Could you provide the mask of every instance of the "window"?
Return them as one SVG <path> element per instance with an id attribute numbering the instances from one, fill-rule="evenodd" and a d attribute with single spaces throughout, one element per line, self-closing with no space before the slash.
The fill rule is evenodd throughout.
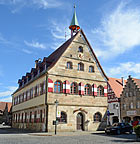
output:
<path id="1" fill-rule="evenodd" d="M 104 90 L 103 86 L 98 86 L 97 91 L 97 96 L 104 96 Z"/>
<path id="2" fill-rule="evenodd" d="M 129 82 L 128 85 L 129 90 L 131 86 Z"/>
<path id="3" fill-rule="evenodd" d="M 134 91 L 134 96 L 136 96 L 136 91 Z"/>
<path id="4" fill-rule="evenodd" d="M 102 117 L 100 113 L 98 112 L 94 114 L 94 122 L 101 122 Z"/>
<path id="5" fill-rule="evenodd" d="M 84 71 L 84 64 L 82 63 L 78 63 L 78 70 L 80 71 Z"/>
<path id="6" fill-rule="evenodd" d="M 128 97 L 128 92 L 125 93 L 126 97 Z"/>
<path id="7" fill-rule="evenodd" d="M 16 124 L 17 122 L 17 117 L 18 117 L 16 113 Z"/>
<path id="8" fill-rule="evenodd" d="M 72 69 L 72 62 L 67 62 L 67 69 Z"/>
<path id="9" fill-rule="evenodd" d="M 62 91 L 62 82 L 58 81 L 57 80 L 54 84 L 54 92 L 59 93 L 63 92 Z"/>
<path id="10" fill-rule="evenodd" d="M 34 88 L 35 92 L 34 95 L 36 98 L 37 94 L 37 86 L 35 86 Z"/>
<path id="11" fill-rule="evenodd" d="M 37 111 L 35 111 L 34 118 L 34 123 L 38 122 L 37 121 Z"/>
<path id="12" fill-rule="evenodd" d="M 42 110 L 40 110 L 40 121 L 42 124 Z"/>
<path id="13" fill-rule="evenodd" d="M 94 72 L 94 67 L 93 66 L 89 66 L 89 72 Z"/>
<path id="14" fill-rule="evenodd" d="M 32 120 L 32 112 L 30 112 L 30 117 L 29 121 L 31 124 Z"/>
<path id="15" fill-rule="evenodd" d="M 18 115 L 18 122 L 20 122 L 20 112 Z"/>
<path id="16" fill-rule="evenodd" d="M 27 96 L 27 100 L 31 99 L 30 98 L 30 91 L 28 89 L 27 93 L 28 91 Z"/>
<path id="17" fill-rule="evenodd" d="M 81 46 L 79 46 L 78 51 L 79 52 L 83 53 L 83 47 Z"/>
<path id="18" fill-rule="evenodd" d="M 130 109 L 133 109 L 133 102 L 131 102 L 130 105 Z"/>
<path id="19" fill-rule="evenodd" d="M 85 95 L 91 95 L 91 86 L 88 84 L 86 84 L 85 87 Z"/>
<path id="20" fill-rule="evenodd" d="M 137 102 L 136 104 L 136 108 L 140 108 L 140 102 Z"/>
<path id="21" fill-rule="evenodd" d="M 21 120 L 23 124 L 23 119 L 24 113 L 22 113 L 22 120 Z"/>
<path id="22" fill-rule="evenodd" d="M 58 122 L 63 123 L 67 123 L 67 114 L 66 113 L 62 111 L 61 114 L 60 118 L 56 118 L 58 119 Z"/>
<path id="23" fill-rule="evenodd" d="M 28 91 L 26 91 L 26 96 L 25 101 L 27 101 L 28 97 Z"/>
<path id="24" fill-rule="evenodd" d="M 31 88 L 30 91 L 30 98 L 33 98 L 33 88 Z"/>
<path id="25" fill-rule="evenodd" d="M 129 96 L 133 96 L 133 93 L 131 92 L 129 92 Z"/>
<path id="26" fill-rule="evenodd" d="M 27 123 L 27 113 L 25 113 L 25 123 Z"/>
<path id="27" fill-rule="evenodd" d="M 26 93 L 24 91 L 24 101 L 26 101 Z"/>
<path id="28" fill-rule="evenodd" d="M 113 104 L 113 109 L 116 109 L 116 104 Z"/>
<path id="29" fill-rule="evenodd" d="M 78 93 L 78 89 L 77 82 L 76 84 L 75 82 L 71 84 L 71 94 L 77 94 Z"/>
<path id="30" fill-rule="evenodd" d="M 40 95 L 42 95 L 44 91 L 44 83 L 41 83 L 40 86 Z"/>
<path id="31" fill-rule="evenodd" d="M 126 110 L 126 104 L 123 104 L 123 110 Z"/>

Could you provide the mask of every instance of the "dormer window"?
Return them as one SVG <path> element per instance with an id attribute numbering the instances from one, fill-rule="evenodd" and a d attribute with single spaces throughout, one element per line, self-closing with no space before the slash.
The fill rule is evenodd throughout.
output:
<path id="1" fill-rule="evenodd" d="M 83 53 L 83 47 L 81 46 L 79 46 L 78 51 L 79 52 Z"/>
<path id="2" fill-rule="evenodd" d="M 67 69 L 72 69 L 72 62 L 67 62 Z"/>

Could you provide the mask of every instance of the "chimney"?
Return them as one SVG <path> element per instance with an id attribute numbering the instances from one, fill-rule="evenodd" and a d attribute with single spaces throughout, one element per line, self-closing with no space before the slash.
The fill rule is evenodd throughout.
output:
<path id="1" fill-rule="evenodd" d="M 38 60 L 35 60 L 35 68 L 37 68 Z"/>
<path id="2" fill-rule="evenodd" d="M 124 86 L 124 79 L 125 78 L 121 77 L 121 81 L 123 88 Z"/>

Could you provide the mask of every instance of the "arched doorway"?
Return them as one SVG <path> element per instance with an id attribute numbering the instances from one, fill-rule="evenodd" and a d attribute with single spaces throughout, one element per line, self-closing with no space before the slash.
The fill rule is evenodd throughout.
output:
<path id="1" fill-rule="evenodd" d="M 117 116 L 113 116 L 115 117 L 112 117 L 112 124 L 115 123 L 119 122 L 119 120 Z"/>
<path id="2" fill-rule="evenodd" d="M 77 116 L 77 130 L 84 130 L 83 126 L 83 122 L 84 118 L 82 113 L 78 113 Z"/>

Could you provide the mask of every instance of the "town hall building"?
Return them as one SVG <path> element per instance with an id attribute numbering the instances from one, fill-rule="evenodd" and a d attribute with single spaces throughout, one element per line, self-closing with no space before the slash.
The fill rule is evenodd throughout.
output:
<path id="1" fill-rule="evenodd" d="M 96 56 L 83 31 L 80 27 L 78 23 L 75 10 L 74 13 L 71 24 L 69 27 L 71 31 L 71 38 L 69 39 L 57 49 L 50 55 L 42 60 L 40 59 L 36 60 L 35 68 L 32 68 L 30 72 L 18 80 L 19 87 L 12 95 L 12 127 L 16 128 L 27 129 L 38 131 L 46 131 L 48 132 L 55 131 L 54 121 L 57 115 L 57 119 L 58 123 L 57 128 L 58 131 L 75 131 L 79 130 L 88 131 L 103 129 L 106 123 L 107 99 L 107 81 L 108 79 L 103 70 Z M 60 114 L 56 114 L 56 100 L 58 104 L 57 110 Z"/>

